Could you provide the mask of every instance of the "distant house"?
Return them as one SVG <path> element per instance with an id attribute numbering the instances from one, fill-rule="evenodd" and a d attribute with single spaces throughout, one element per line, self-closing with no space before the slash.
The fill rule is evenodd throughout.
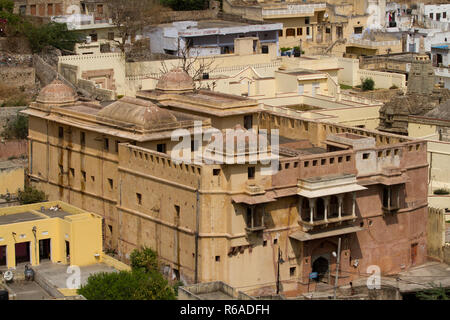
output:
<path id="1" fill-rule="evenodd" d="M 256 52 L 256 39 L 261 43 L 261 52 L 268 53 L 270 45 L 278 47 L 278 31 L 283 29 L 282 23 L 262 23 L 255 24 L 232 21 L 218 20 L 204 20 L 202 21 L 183 21 L 164 24 L 159 25 L 156 29 L 149 31 L 145 36 L 149 38 L 152 53 L 164 53 L 179 56 L 188 48 L 191 56 L 203 56 L 235 53 L 235 43 L 235 38 L 252 37 L 256 38 L 254 49 Z"/>

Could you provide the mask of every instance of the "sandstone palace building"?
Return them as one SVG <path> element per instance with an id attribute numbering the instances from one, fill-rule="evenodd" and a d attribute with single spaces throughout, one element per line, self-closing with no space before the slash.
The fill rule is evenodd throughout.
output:
<path id="1" fill-rule="evenodd" d="M 29 178 L 34 186 L 46 192 L 51 200 L 61 200 L 103 216 L 104 245 L 115 250 L 123 261 L 128 262 L 130 251 L 145 244 L 157 251 L 166 272 L 188 283 L 221 280 L 242 291 L 254 294 L 270 294 L 276 289 L 279 254 L 284 262 L 279 264 L 281 289 L 283 293 L 313 291 L 318 282 L 309 280 L 310 272 L 317 272 L 321 282 L 334 284 L 337 244 L 341 238 L 341 255 L 339 285 L 367 275 L 368 266 L 378 265 L 383 275 L 392 274 L 426 262 L 427 192 L 428 170 L 425 141 L 407 137 L 304 118 L 298 112 L 280 107 L 269 108 L 245 97 L 195 89 L 192 79 L 181 70 L 174 70 L 162 76 L 154 90 L 137 92 L 136 97 L 124 97 L 107 105 L 80 100 L 70 88 L 58 80 L 43 88 L 37 99 L 24 113 L 29 116 Z M 170 139 L 174 129 L 194 130 L 194 123 L 200 123 L 203 129 L 214 127 L 220 130 L 235 128 L 257 132 L 262 129 L 279 129 L 280 146 L 270 146 L 278 149 L 280 157 L 278 171 L 272 175 L 261 175 L 263 164 L 239 163 L 234 164 L 176 163 L 170 156 L 177 142 Z"/>

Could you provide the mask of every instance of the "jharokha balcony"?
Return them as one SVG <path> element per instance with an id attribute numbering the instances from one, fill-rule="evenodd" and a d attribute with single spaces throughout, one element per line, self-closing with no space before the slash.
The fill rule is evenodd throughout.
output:
<path id="1" fill-rule="evenodd" d="M 303 226 L 306 232 L 316 227 L 322 227 L 330 225 L 340 224 L 347 221 L 354 221 L 356 218 L 356 192 L 367 188 L 356 183 L 356 177 L 353 175 L 331 175 L 304 179 L 300 179 L 298 183 L 299 207 L 299 224 Z"/>

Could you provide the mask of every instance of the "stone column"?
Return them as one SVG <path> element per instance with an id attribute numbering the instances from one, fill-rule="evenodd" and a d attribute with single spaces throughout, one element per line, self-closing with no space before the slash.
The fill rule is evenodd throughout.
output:
<path id="1" fill-rule="evenodd" d="M 339 194 L 338 197 L 338 218 L 341 219 L 342 215 L 343 198 L 344 196 L 343 194 Z"/>
<path id="2" fill-rule="evenodd" d="M 300 198 L 298 206 L 299 217 L 300 221 L 303 221 L 302 216 L 302 206 L 304 199 L 305 198 L 300 197 L 299 200 Z"/>
<path id="3" fill-rule="evenodd" d="M 314 220 L 313 219 L 315 209 L 316 199 L 317 198 L 312 198 L 314 199 L 307 199 L 309 200 L 310 212 L 310 223 L 312 224 Z"/>
<path id="4" fill-rule="evenodd" d="M 330 198 L 331 197 L 327 196 L 323 198 L 324 202 L 324 221 L 328 221 L 327 217 L 328 213 L 328 209 L 330 200 Z"/>
<path id="5" fill-rule="evenodd" d="M 353 192 L 352 195 L 352 215 L 355 219 L 356 215 L 356 192 Z"/>

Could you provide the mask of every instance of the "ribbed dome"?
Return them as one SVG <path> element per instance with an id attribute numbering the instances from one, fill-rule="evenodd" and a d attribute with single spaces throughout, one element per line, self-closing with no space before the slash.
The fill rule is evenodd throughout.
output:
<path id="1" fill-rule="evenodd" d="M 42 89 L 37 97 L 36 102 L 45 104 L 62 105 L 71 104 L 75 103 L 78 99 L 76 92 L 71 88 L 58 79 L 56 79 Z"/>
<path id="2" fill-rule="evenodd" d="M 99 116 L 112 120 L 129 123 L 133 124 L 144 129 L 148 129 L 163 124 L 176 122 L 177 118 L 172 113 L 166 109 L 161 108 L 149 101 L 125 96 L 119 100 L 105 107 L 96 114 Z"/>
<path id="3" fill-rule="evenodd" d="M 160 78 L 156 86 L 157 90 L 173 92 L 181 92 L 190 91 L 194 90 L 194 82 L 192 78 L 189 74 L 180 68 L 176 68 L 165 74 Z"/>

